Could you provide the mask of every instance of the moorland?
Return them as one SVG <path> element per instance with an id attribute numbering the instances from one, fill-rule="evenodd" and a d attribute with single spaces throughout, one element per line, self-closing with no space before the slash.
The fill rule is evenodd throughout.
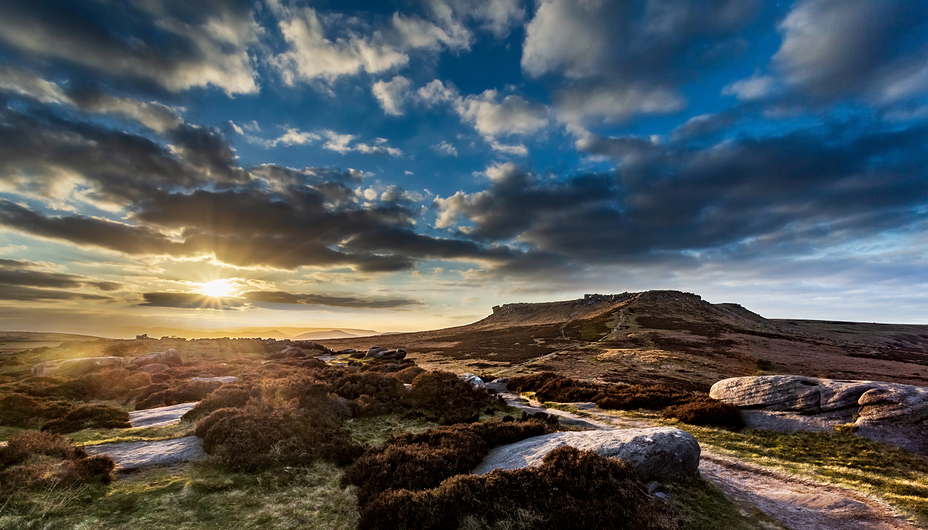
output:
<path id="1" fill-rule="evenodd" d="M 839 487 L 878 507 L 886 529 L 928 525 L 928 459 L 842 432 L 778 433 L 742 428 L 736 413 L 705 396 L 711 384 L 729 377 L 770 374 L 798 374 L 841 379 L 867 379 L 924 386 L 928 377 L 928 326 L 766 319 L 736 304 L 710 304 L 688 292 L 652 291 L 614 295 L 590 295 L 575 301 L 499 306 L 487 318 L 466 326 L 426 332 L 307 341 L 236 338 L 103 340 L 92 337 L 36 337 L 0 354 L 0 460 L 0 528 L 689 528 L 785 528 L 783 521 L 700 477 L 658 487 L 641 482 L 627 465 L 591 453 L 557 450 L 539 467 L 478 477 L 469 473 L 495 447 L 559 430 L 576 429 L 563 419 L 578 418 L 617 425 L 671 425 L 693 434 L 711 458 L 730 460 L 761 475 Z M 185 438 L 198 435 L 209 459 L 122 472 L 105 456 L 90 456 L 82 447 Z M 126 359 L 174 349 L 182 362 L 149 371 L 131 363 L 87 372 L 33 376 L 32 367 L 46 361 L 104 356 Z M 179 423 L 153 427 L 131 427 L 131 411 L 196 401 Z M 518 403 L 458 378 L 467 371 L 486 381 L 508 377 L 508 392 L 535 406 L 532 413 L 512 407 Z M 363 355 L 374 346 L 406 352 L 386 359 Z M 232 376 L 235 382 L 191 380 Z"/>

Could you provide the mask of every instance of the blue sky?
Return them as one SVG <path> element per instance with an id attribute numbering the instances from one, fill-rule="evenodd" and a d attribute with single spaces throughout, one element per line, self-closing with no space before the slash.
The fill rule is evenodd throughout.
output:
<path id="1" fill-rule="evenodd" d="M 97 329 L 120 324 L 214 328 L 252 326 L 360 327 L 385 331 L 433 328 L 476 321 L 498 303 L 574 298 L 586 293 L 673 289 L 694 292 L 713 302 L 735 301 L 768 317 L 928 323 L 928 279 L 925 253 L 928 188 L 928 4 L 899 0 L 703 1 L 434 0 L 381 2 L 103 0 L 34 2 L 11 0 L 0 6 L 0 320 L 7 329 Z"/>

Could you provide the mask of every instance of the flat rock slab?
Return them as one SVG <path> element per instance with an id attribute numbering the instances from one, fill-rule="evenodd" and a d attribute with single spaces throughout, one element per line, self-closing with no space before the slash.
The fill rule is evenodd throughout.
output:
<path id="1" fill-rule="evenodd" d="M 199 382 L 208 382 L 231 383 L 237 383 L 239 380 L 239 378 L 234 376 L 222 376 L 220 377 L 194 377 L 190 379 L 190 381 Z"/>
<path id="2" fill-rule="evenodd" d="M 527 439 L 516 443 L 495 448 L 473 472 L 479 476 L 496 469 L 511 470 L 540 465 L 547 454 L 558 447 L 567 445 L 583 450 L 592 450 L 601 455 L 624 460 L 634 468 L 644 482 L 656 481 L 661 482 L 675 481 L 696 474 L 699 465 L 700 447 L 694 437 L 682 430 L 670 427 L 656 427 L 641 429 L 626 429 L 573 432 L 559 432 Z"/>
<path id="3" fill-rule="evenodd" d="M 127 470 L 162 465 L 174 465 L 187 461 L 200 460 L 209 457 L 202 449 L 203 440 L 195 436 L 191 436 L 176 439 L 152 442 L 132 442 L 83 446 L 89 454 L 102 454 L 110 456 L 114 461 L 118 470 Z"/>
<path id="4" fill-rule="evenodd" d="M 180 422 L 182 416 L 197 405 L 197 401 L 144 410 L 130 412 L 130 424 L 134 427 L 150 427 L 170 425 Z"/>

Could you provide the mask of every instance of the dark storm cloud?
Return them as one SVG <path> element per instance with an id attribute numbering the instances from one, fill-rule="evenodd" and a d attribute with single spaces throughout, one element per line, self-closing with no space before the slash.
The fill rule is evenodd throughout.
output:
<path id="1" fill-rule="evenodd" d="M 737 34 L 754 18 L 758 1 L 718 0 L 699 2 L 677 0 L 641 3 L 619 0 L 600 2 L 576 2 L 572 0 L 544 0 L 539 2 L 535 15 L 526 28 L 526 38 L 521 63 L 523 71 L 532 76 L 564 81 L 556 94 L 558 113 L 563 120 L 574 123 L 588 121 L 615 121 L 641 113 L 673 112 L 685 107 L 685 101 L 678 91 L 679 84 L 690 79 L 697 73 L 741 54 L 746 44 Z"/>
<path id="2" fill-rule="evenodd" d="M 239 296 L 250 301 L 279 304 L 318 305 L 348 308 L 364 308 L 387 309 L 421 305 L 420 301 L 407 298 L 362 298 L 346 296 L 342 297 L 313 294 L 301 294 L 278 291 L 247 291 Z"/>
<path id="3" fill-rule="evenodd" d="M 928 128 L 868 132 L 858 125 L 805 130 L 770 138 L 744 138 L 707 147 L 695 147 L 677 143 L 659 144 L 635 138 L 601 139 L 589 142 L 590 151 L 614 157 L 620 162 L 616 174 L 591 175 L 554 181 L 514 168 L 484 192 L 457 195 L 435 201 L 443 219 L 462 219 L 470 237 L 481 242 L 514 239 L 533 246 L 535 250 L 567 255 L 579 263 L 622 263 L 648 256 L 662 262 L 685 251 L 712 250 L 723 255 L 810 252 L 823 246 L 845 243 L 864 236 L 907 227 L 924 219 L 928 198 L 928 155 L 923 148 L 928 140 Z"/>
<path id="4" fill-rule="evenodd" d="M 114 291 L 122 288 L 121 284 L 95 280 L 77 275 L 51 271 L 43 264 L 22 260 L 0 259 L 0 300 L 28 301 L 57 300 L 93 300 L 97 301 L 112 300 L 112 297 L 98 294 L 71 292 L 63 289 L 91 289 L 101 291 Z"/>
<path id="5" fill-rule="evenodd" d="M 419 215 L 401 189 L 393 185 L 379 200 L 360 202 L 353 189 L 363 177 L 357 172 L 310 168 L 300 170 L 264 165 L 247 170 L 236 166 L 233 151 L 219 131 L 182 123 L 167 133 L 170 147 L 141 136 L 68 119 L 40 107 L 18 111 L 7 108 L 1 111 L 4 119 L 0 126 L 0 178 L 19 193 L 36 199 L 75 200 L 71 195 L 55 196 L 57 190 L 66 189 L 69 195 L 79 185 L 85 197 L 125 209 L 129 214 L 129 224 L 80 214 L 50 215 L 7 200 L 0 200 L 0 224 L 29 234 L 136 255 L 166 255 L 176 257 L 214 256 L 222 262 L 243 267 L 270 267 L 293 270 L 301 266 L 335 267 L 348 266 L 364 272 L 389 272 L 412 268 L 418 259 L 438 258 L 501 261 L 513 258 L 517 253 L 488 248 L 471 242 L 432 237 L 415 232 L 415 218 Z"/>
<path id="6" fill-rule="evenodd" d="M 231 310 L 240 308 L 244 305 L 243 301 L 232 298 L 217 298 L 195 293 L 159 292 L 151 292 L 147 293 L 143 293 L 143 302 L 138 305 L 145 306 L 197 309 L 202 308 L 208 309 Z"/>
<path id="7" fill-rule="evenodd" d="M 93 3 L 64 0 L 33 1 L 29 0 L 8 0 L 0 3 L 0 50 L 27 60 L 38 62 L 53 61 L 76 72 L 78 76 L 107 78 L 139 87 L 148 86 L 175 92 L 198 86 L 213 85 L 230 94 L 257 92 L 248 47 L 256 42 L 258 29 L 253 21 L 251 3 L 237 0 L 217 0 L 186 2 L 166 0 Z"/>

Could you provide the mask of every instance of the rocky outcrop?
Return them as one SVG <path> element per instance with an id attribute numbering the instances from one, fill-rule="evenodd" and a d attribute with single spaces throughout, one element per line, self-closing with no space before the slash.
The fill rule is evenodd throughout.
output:
<path id="1" fill-rule="evenodd" d="M 457 376 L 462 380 L 471 384 L 476 388 L 486 388 L 485 382 L 478 376 L 474 374 L 470 373 L 464 373 Z"/>
<path id="2" fill-rule="evenodd" d="M 583 450 L 592 450 L 604 456 L 622 459 L 633 467 L 644 482 L 656 481 L 661 482 L 674 481 L 696 475 L 699 463 L 700 448 L 696 438 L 682 430 L 670 427 L 659 427 L 642 429 L 617 429 L 590 431 L 559 432 L 527 439 L 516 443 L 495 448 L 473 472 L 479 476 L 496 469 L 510 470 L 540 465 L 545 455 L 558 447 L 567 445 Z"/>
<path id="3" fill-rule="evenodd" d="M 739 407 L 748 427 L 788 432 L 800 430 L 819 431 L 831 430 L 838 425 L 852 423 L 856 425 L 858 435 L 876 441 L 885 442 L 916 453 L 928 454 L 928 388 L 886 382 L 820 379 L 800 376 L 779 375 L 775 376 L 741 377 L 722 380 L 712 386 L 709 396 Z"/>
<path id="4" fill-rule="evenodd" d="M 138 368 L 139 371 L 141 371 L 152 374 L 164 372 L 170 368 L 168 365 L 160 363 L 153 364 L 149 364 Z"/>
<path id="5" fill-rule="evenodd" d="M 186 461 L 206 459 L 208 455 L 202 449 L 203 439 L 194 436 L 153 442 L 132 442 L 111 444 L 85 445 L 84 448 L 88 454 L 104 454 L 110 456 L 116 464 L 118 470 L 126 470 L 161 465 L 173 465 Z"/>
<path id="6" fill-rule="evenodd" d="M 370 348 L 365 356 L 367 358 L 371 358 L 387 360 L 397 360 L 404 359 L 407 353 L 404 349 L 391 350 L 379 346 L 375 346 Z"/>
<path id="7" fill-rule="evenodd" d="M 188 402 L 174 405 L 144 410 L 133 411 L 129 412 L 129 420 L 133 428 L 146 427 L 150 427 L 170 425 L 180 422 L 183 415 L 190 410 L 195 407 L 198 402 Z"/>
<path id="8" fill-rule="evenodd" d="M 90 372 L 109 367 L 124 367 L 126 361 L 121 357 L 110 356 L 108 357 L 95 357 L 49 361 L 35 365 L 31 369 L 32 376 L 70 376 L 79 375 Z"/>
<path id="9" fill-rule="evenodd" d="M 140 367 L 153 364 L 162 364 L 170 366 L 182 366 L 183 362 L 177 351 L 173 348 L 163 352 L 153 352 L 137 357 L 130 362 L 130 365 L 134 365 Z"/>

